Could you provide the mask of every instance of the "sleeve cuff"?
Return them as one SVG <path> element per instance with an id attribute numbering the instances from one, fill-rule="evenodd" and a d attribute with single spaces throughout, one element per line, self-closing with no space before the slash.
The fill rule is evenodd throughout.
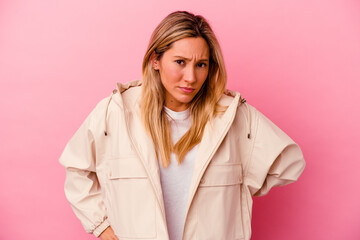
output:
<path id="1" fill-rule="evenodd" d="M 99 236 L 108 226 L 110 226 L 110 225 L 107 219 L 105 219 L 101 224 L 94 229 L 93 233 L 96 237 L 100 237 Z"/>

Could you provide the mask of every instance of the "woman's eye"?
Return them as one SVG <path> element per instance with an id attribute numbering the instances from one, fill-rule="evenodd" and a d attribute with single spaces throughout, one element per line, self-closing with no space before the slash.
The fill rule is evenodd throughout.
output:
<path id="1" fill-rule="evenodd" d="M 185 62 L 182 60 L 176 60 L 175 62 L 180 65 L 181 65 Z"/>
<path id="2" fill-rule="evenodd" d="M 206 63 L 199 63 L 198 66 L 202 68 L 206 67 Z"/>

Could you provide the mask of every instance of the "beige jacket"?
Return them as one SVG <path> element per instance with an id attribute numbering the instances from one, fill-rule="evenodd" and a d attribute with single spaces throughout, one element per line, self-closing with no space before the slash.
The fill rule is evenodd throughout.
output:
<path id="1" fill-rule="evenodd" d="M 164 240 L 169 239 L 167 231 L 160 177 L 159 165 L 151 138 L 144 130 L 139 114 L 139 99 L 141 91 L 141 81 L 133 81 L 124 85 L 119 83 L 111 96 L 101 100 L 67 144 L 60 158 L 60 162 L 66 169 L 65 193 L 76 215 L 80 220 L 86 231 L 97 236 L 110 224 L 119 239 L 148 239 Z M 228 107 L 225 113 L 206 126 L 202 141 L 199 145 L 189 196 L 183 235 L 183 240 L 245 240 L 250 239 L 251 231 L 252 197 L 264 195 L 274 186 L 284 185 L 296 181 L 305 167 L 303 155 L 298 145 L 280 129 L 253 107 L 247 104 L 238 92 L 226 91 L 219 103 Z"/>

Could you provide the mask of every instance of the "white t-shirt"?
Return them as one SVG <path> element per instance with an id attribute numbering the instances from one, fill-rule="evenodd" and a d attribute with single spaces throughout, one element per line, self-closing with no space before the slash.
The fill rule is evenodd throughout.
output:
<path id="1" fill-rule="evenodd" d="M 185 219 L 186 209 L 188 202 L 188 195 L 193 173 L 195 159 L 198 146 L 194 146 L 186 155 L 182 163 L 179 166 L 175 154 L 172 153 L 170 158 L 171 162 L 167 168 L 163 168 L 161 162 L 159 162 L 160 166 L 161 182 L 163 194 L 167 224 L 170 240 L 181 240 Z M 171 128 L 171 135 L 174 144 L 187 132 L 191 125 L 190 109 L 180 112 L 173 111 L 165 107 L 165 112 L 168 114 Z"/>

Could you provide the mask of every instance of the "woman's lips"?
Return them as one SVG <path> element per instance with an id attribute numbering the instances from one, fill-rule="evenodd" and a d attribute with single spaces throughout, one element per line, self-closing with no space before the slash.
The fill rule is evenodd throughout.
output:
<path id="1" fill-rule="evenodd" d="M 180 87 L 181 90 L 186 93 L 191 93 L 196 89 L 184 87 Z"/>

